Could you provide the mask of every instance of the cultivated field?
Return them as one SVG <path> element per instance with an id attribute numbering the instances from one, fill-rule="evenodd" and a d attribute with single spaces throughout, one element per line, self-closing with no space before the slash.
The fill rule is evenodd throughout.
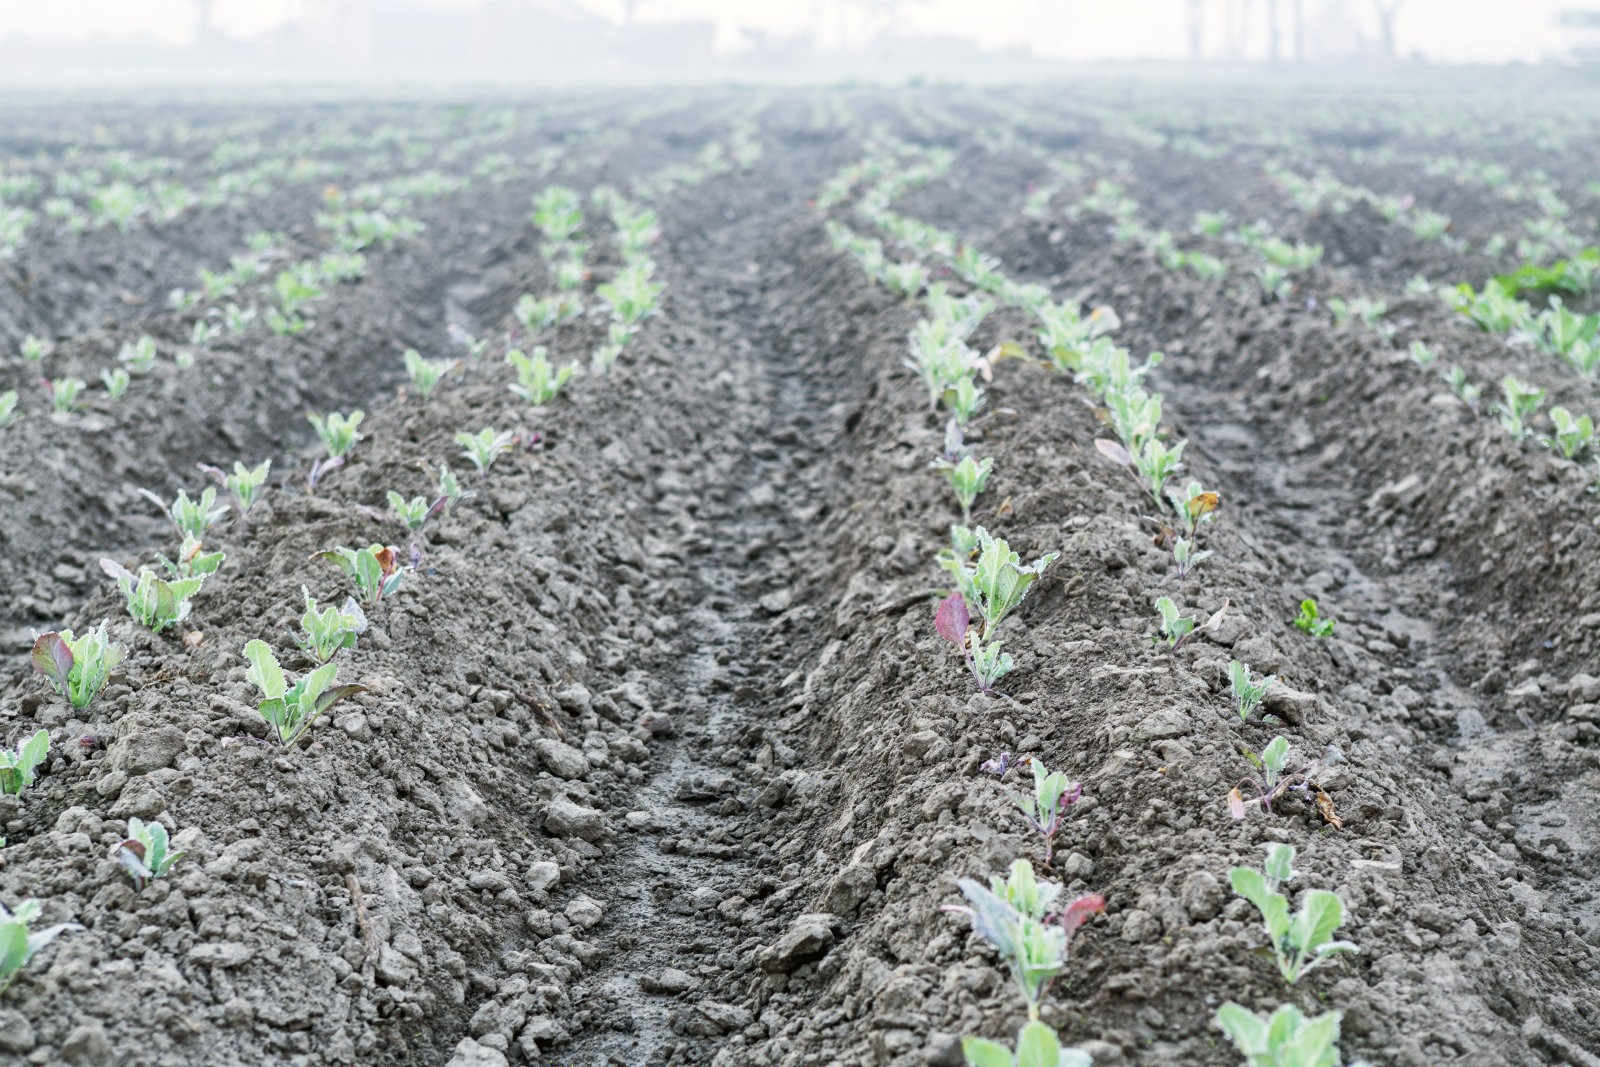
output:
<path id="1" fill-rule="evenodd" d="M 1594 94 L 1120 87 L 652 91 L 457 101 L 10 104 L 0 121 L 0 834 L 0 1059 L 39 1064 L 1079 1065 L 1600 1065 L 1600 496 L 1596 112 Z"/>

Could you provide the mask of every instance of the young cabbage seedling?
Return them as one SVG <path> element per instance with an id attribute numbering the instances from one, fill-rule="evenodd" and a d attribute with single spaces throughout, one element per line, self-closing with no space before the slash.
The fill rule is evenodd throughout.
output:
<path id="1" fill-rule="evenodd" d="M 30 659 L 34 669 L 45 676 L 61 694 L 66 696 L 73 707 L 81 709 L 88 706 L 104 686 L 111 671 L 121 662 L 125 649 L 107 638 L 107 623 L 103 620 L 99 626 L 78 636 L 69 629 L 41 634 L 34 643 Z"/>
<path id="2" fill-rule="evenodd" d="M 8 426 L 16 420 L 16 408 L 18 400 L 18 391 L 14 389 L 0 391 L 0 429 Z"/>
<path id="3" fill-rule="evenodd" d="M 19 743 L 15 749 L 0 749 L 0 795 L 18 795 L 35 780 L 35 771 L 48 755 L 50 744 L 48 731 L 41 729 L 24 741 Z"/>
<path id="4" fill-rule="evenodd" d="M 997 682 L 1014 668 L 1013 658 L 1003 651 L 1001 642 L 996 640 L 985 643 L 976 630 L 970 629 L 970 615 L 962 593 L 956 592 L 942 600 L 936 610 L 935 623 L 937 633 L 960 650 L 981 691 L 987 694 L 995 692 Z"/>
<path id="5" fill-rule="evenodd" d="M 1301 601 L 1298 614 L 1294 621 L 1294 625 L 1303 632 L 1314 637 L 1328 637 L 1333 633 L 1336 623 L 1334 618 L 1320 615 L 1315 600 L 1308 598 Z"/>
<path id="6" fill-rule="evenodd" d="M 84 929 L 79 923 L 61 923 L 35 931 L 28 929 L 41 912 L 40 903 L 32 898 L 24 901 L 13 911 L 0 904 L 0 993 L 4 992 L 31 958 L 63 932 Z"/>
<path id="7" fill-rule="evenodd" d="M 1241 721 L 1248 721 L 1253 713 L 1259 708 L 1270 686 L 1276 679 L 1274 675 L 1267 675 L 1258 679 L 1253 678 L 1249 669 L 1246 665 L 1236 659 L 1230 661 L 1228 669 L 1231 690 Z"/>
<path id="8" fill-rule="evenodd" d="M 208 553 L 202 552 L 203 544 L 193 534 L 184 533 L 177 560 L 173 560 L 158 554 L 157 559 L 173 578 L 185 578 L 210 575 L 219 569 L 225 558 L 224 553 L 220 551 Z"/>
<path id="9" fill-rule="evenodd" d="M 365 548 L 355 549 L 342 546 L 315 554 L 311 557 L 333 563 L 351 577 L 363 603 L 370 605 L 377 604 L 383 596 L 392 594 L 405 578 L 396 549 L 378 544 L 373 544 Z"/>
<path id="10" fill-rule="evenodd" d="M 1452 365 L 1443 376 L 1445 380 L 1455 395 L 1476 412 L 1481 399 L 1482 387 L 1469 381 L 1464 371 L 1458 365 Z"/>
<path id="11" fill-rule="evenodd" d="M 994 946 L 1005 961 L 1027 1005 L 1030 1019 L 1038 1019 L 1039 1005 L 1051 981 L 1065 970 L 1070 942 L 1077 928 L 1093 914 L 1104 911 L 1104 898 L 1098 895 L 1083 896 L 1059 910 L 1053 910 L 1063 887 L 1055 883 L 1036 881 L 1030 862 L 1020 859 L 1014 861 L 1006 881 L 992 876 L 988 888 L 972 879 L 958 879 L 958 886 L 968 902 L 968 907 L 953 906 L 946 909 L 969 917 L 974 931 Z"/>
<path id="12" fill-rule="evenodd" d="M 1160 618 L 1160 628 L 1157 636 L 1153 637 L 1152 642 L 1159 644 L 1164 640 L 1170 650 L 1176 650 L 1196 630 L 1197 620 L 1191 617 L 1183 616 L 1171 598 L 1163 596 L 1154 602 Z"/>
<path id="13" fill-rule="evenodd" d="M 201 470 L 223 485 L 230 493 L 239 516 L 243 518 L 247 514 L 259 497 L 269 472 L 271 459 L 263 461 L 254 468 L 248 468 L 236 460 L 232 474 L 226 474 L 218 468 L 203 464 L 199 465 Z"/>
<path id="14" fill-rule="evenodd" d="M 535 346 L 531 358 L 519 350 L 509 350 L 505 360 L 516 368 L 518 383 L 509 387 L 510 391 L 535 405 L 543 404 L 555 398 L 577 370 L 577 363 L 572 363 L 559 369 L 554 368 L 548 359 L 545 346 Z"/>
<path id="15" fill-rule="evenodd" d="M 1078 1048 L 1062 1048 L 1054 1030 L 1039 1020 L 1029 1020 L 1018 1033 L 1015 1054 L 1003 1044 L 986 1038 L 971 1036 L 962 1037 L 962 1053 L 968 1067 L 1092 1067 L 1092 1056 Z"/>
<path id="16" fill-rule="evenodd" d="M 128 872 L 134 881 L 135 891 L 141 890 L 149 881 L 165 875 L 186 852 L 171 849 L 166 828 L 158 822 L 145 822 L 137 817 L 130 817 L 126 837 L 111 849 L 111 854 Z"/>
<path id="17" fill-rule="evenodd" d="M 408 500 L 395 490 L 388 490 L 387 499 L 391 510 L 409 530 L 415 532 L 423 526 L 432 511 L 426 498 L 421 495 Z"/>
<path id="18" fill-rule="evenodd" d="M 407 349 L 403 356 L 405 368 L 410 379 L 420 395 L 426 399 L 444 376 L 456 367 L 457 361 L 443 360 L 432 361 L 423 359 L 415 349 Z"/>
<path id="19" fill-rule="evenodd" d="M 638 260 L 621 270 L 612 281 L 596 286 L 596 294 L 608 305 L 613 322 L 630 327 L 635 326 L 657 310 L 664 285 L 649 281 L 652 267 L 648 260 Z"/>
<path id="20" fill-rule="evenodd" d="M 517 436 L 513 431 L 497 432 L 491 428 L 483 428 L 475 434 L 459 431 L 455 436 L 455 441 L 463 447 L 463 455 L 473 462 L 480 475 L 484 474 L 498 457 L 510 451 L 516 443 Z"/>
<path id="21" fill-rule="evenodd" d="M 1411 357 L 1417 366 L 1425 368 L 1431 365 L 1435 361 L 1436 356 L 1426 343 L 1419 340 L 1415 340 L 1410 343 L 1409 351 Z"/>
<path id="22" fill-rule="evenodd" d="M 364 417 L 364 412 L 358 409 L 347 415 L 335 412 L 324 417 L 313 413 L 308 414 L 308 419 L 314 426 L 325 447 L 329 458 L 338 459 L 346 456 L 363 435 L 357 429 Z"/>
<path id="23" fill-rule="evenodd" d="M 1246 1059 L 1247 1067 L 1338 1067 L 1340 1060 L 1337 1045 L 1342 1014 L 1337 1010 L 1308 1018 L 1293 1004 L 1283 1004 L 1265 1019 L 1231 1000 L 1218 1009 L 1215 1021 Z"/>
<path id="24" fill-rule="evenodd" d="M 1526 423 L 1537 411 L 1545 396 L 1545 391 L 1522 381 L 1511 375 L 1506 375 L 1501 382 L 1504 401 L 1497 409 L 1500 421 L 1509 434 L 1520 441 L 1529 434 Z"/>
<path id="25" fill-rule="evenodd" d="M 1174 542 L 1173 551 L 1177 578 L 1180 583 L 1185 580 L 1195 567 L 1213 554 L 1210 550 L 1197 550 L 1192 541 L 1179 536 Z"/>
<path id="26" fill-rule="evenodd" d="M 1343 904 L 1338 894 L 1325 890 L 1310 890 L 1304 895 L 1299 911 L 1291 915 L 1288 898 L 1277 890 L 1296 875 L 1292 867 L 1295 850 L 1292 845 L 1274 843 L 1267 845 L 1267 860 L 1262 870 L 1244 867 L 1230 868 L 1229 877 L 1234 891 L 1255 905 L 1260 912 L 1283 979 L 1293 986 L 1306 974 L 1338 953 L 1359 951 L 1353 942 L 1331 940 L 1333 933 L 1344 921 Z"/>
<path id="27" fill-rule="evenodd" d="M 139 493 L 163 511 L 181 533 L 198 539 L 203 537 L 208 528 L 227 514 L 227 506 L 215 507 L 217 494 L 215 488 L 207 486 L 198 500 L 191 500 L 182 488 L 170 507 L 151 491 L 139 488 Z"/>
<path id="28" fill-rule="evenodd" d="M 986 399 L 985 393 L 977 384 L 973 377 L 963 374 L 947 387 L 941 397 L 941 401 L 960 426 L 965 426 L 978 411 L 984 406 Z"/>
<path id="29" fill-rule="evenodd" d="M 342 607 L 330 606 L 319 611 L 317 602 L 302 585 L 306 608 L 301 618 L 302 635 L 298 644 L 320 663 L 325 663 L 341 650 L 355 646 L 358 638 L 367 629 L 367 621 L 358 602 L 348 595 Z"/>
<path id="30" fill-rule="evenodd" d="M 49 353 L 51 345 L 46 341 L 33 335 L 27 335 L 22 343 L 21 348 L 21 355 L 24 360 L 36 363 L 42 361 L 43 357 Z"/>
<path id="31" fill-rule="evenodd" d="M 985 640 L 1000 622 L 1019 605 L 1031 587 L 1060 553 L 1048 553 L 1025 566 L 1006 541 L 992 536 L 983 526 L 972 531 L 979 555 L 975 563 L 952 555 L 941 556 L 941 563 L 955 578 L 957 589 L 970 605 L 975 606 L 983 620 L 981 635 Z"/>
<path id="32" fill-rule="evenodd" d="M 1043 836 L 1045 844 L 1044 862 L 1048 866 L 1052 859 L 1054 838 L 1068 809 L 1082 797 L 1082 783 L 1072 782 L 1061 771 L 1049 772 L 1041 761 L 1035 758 L 1031 762 L 1034 780 L 1033 796 L 1012 793 L 1012 799 L 1030 825 Z"/>
<path id="33" fill-rule="evenodd" d="M 258 638 L 247 643 L 244 654 L 250 664 L 245 677 L 261 691 L 263 698 L 259 705 L 260 713 L 275 730 L 284 749 L 293 748 L 328 707 L 340 700 L 365 689 L 358 685 L 334 685 L 338 664 L 330 661 L 290 684 L 269 647 Z"/>
<path id="34" fill-rule="evenodd" d="M 971 507 L 977 497 L 984 489 L 993 465 L 993 459 L 986 457 L 980 461 L 968 454 L 954 462 L 943 458 L 935 461 L 935 466 L 944 472 L 957 498 L 958 503 L 962 509 L 964 523 L 970 522 Z"/>
<path id="35" fill-rule="evenodd" d="M 1593 419 L 1587 415 L 1574 418 L 1567 408 L 1558 406 L 1551 409 L 1549 413 L 1554 432 L 1550 437 L 1544 439 L 1545 446 L 1556 448 L 1565 459 L 1573 459 L 1578 453 L 1592 444 L 1594 436 Z"/>
<path id="36" fill-rule="evenodd" d="M 100 377 L 109 399 L 115 400 L 119 399 L 125 394 L 130 382 L 129 372 L 122 368 L 102 368 Z"/>
<path id="37" fill-rule="evenodd" d="M 148 336 L 141 336 L 136 342 L 124 345 L 119 352 L 119 360 L 125 364 L 130 372 L 136 375 L 144 375 L 153 369 L 157 356 L 157 348 L 155 340 Z"/>
<path id="38" fill-rule="evenodd" d="M 47 383 L 51 396 L 53 410 L 59 414 L 68 414 L 77 410 L 79 397 L 86 384 L 82 379 L 74 378 L 55 379 Z"/>
<path id="39" fill-rule="evenodd" d="M 199 575 L 167 581 L 160 578 L 149 567 L 141 567 L 137 576 L 111 559 L 102 559 L 99 564 L 104 572 L 115 579 L 126 600 L 130 616 L 156 634 L 185 619 L 191 611 L 190 599 L 204 586 L 205 576 Z"/>

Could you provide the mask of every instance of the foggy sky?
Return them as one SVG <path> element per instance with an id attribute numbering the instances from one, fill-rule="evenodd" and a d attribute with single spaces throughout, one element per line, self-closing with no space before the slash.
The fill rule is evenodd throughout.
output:
<path id="1" fill-rule="evenodd" d="M 923 0 L 909 3 L 896 20 L 896 27 L 968 37 L 987 47 L 1025 44 L 1041 56 L 1077 59 L 1181 58 L 1187 55 L 1182 0 Z M 1560 38 L 1552 23 L 1556 10 L 1585 5 L 1581 0 L 1520 0 L 1515 5 L 1487 0 L 1403 0 L 1397 30 L 1400 53 L 1447 61 L 1538 60 L 1560 51 Z M 48 0 L 40 4 L 9 0 L 0 7 L 0 37 L 16 31 L 35 37 L 150 36 L 175 45 L 192 41 L 196 6 L 191 0 Z M 826 46 L 856 45 L 876 28 L 869 19 L 830 0 L 638 0 L 639 20 L 710 19 L 719 23 L 719 44 L 737 48 L 739 25 L 788 34 L 818 28 Z M 217 21 L 226 33 L 244 35 L 267 30 L 319 0 L 217 0 Z M 1265 55 L 1264 0 L 1254 0 L 1251 52 Z M 620 22 L 622 0 L 564 0 Z M 1344 0 L 1344 5 L 1368 33 L 1377 31 L 1370 0 Z M 1207 42 L 1214 47 L 1221 38 L 1223 0 L 1207 0 L 1213 15 Z M 413 0 L 434 8 L 470 8 L 482 0 Z M 1341 0 L 1304 0 L 1308 18 L 1327 3 Z"/>

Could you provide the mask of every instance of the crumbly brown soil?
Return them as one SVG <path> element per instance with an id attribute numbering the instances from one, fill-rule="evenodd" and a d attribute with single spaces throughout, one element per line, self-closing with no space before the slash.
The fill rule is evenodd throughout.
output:
<path id="1" fill-rule="evenodd" d="M 609 377 L 586 376 L 541 410 L 507 393 L 499 341 L 423 401 L 401 388 L 400 349 L 445 353 L 445 322 L 502 338 L 517 294 L 549 284 L 525 215 L 534 177 L 429 202 L 419 242 L 372 255 L 368 278 L 335 294 L 304 338 L 221 346 L 183 383 L 173 367 L 74 417 L 29 414 L 5 431 L 3 739 L 49 727 L 53 758 L 30 791 L 0 802 L 0 899 L 41 898 L 47 921 L 78 921 L 0 999 L 6 1053 L 39 1064 L 959 1064 L 958 1035 L 1015 1033 L 1019 1006 L 992 954 L 951 914 L 955 880 L 1043 854 L 980 761 L 1004 751 L 1034 755 L 1085 783 L 1048 870 L 1109 908 L 1081 932 L 1045 1017 L 1104 1064 L 1235 1064 L 1211 1017 L 1221 1000 L 1345 1010 L 1345 1053 L 1386 1064 L 1588 1064 L 1600 1042 L 1595 838 L 1600 556 L 1583 474 L 1472 414 L 1403 353 L 1419 337 L 1483 382 L 1526 372 L 1575 409 L 1594 410 L 1594 383 L 1398 293 L 1421 249 L 1360 233 L 1381 218 L 1302 219 L 1245 158 L 1207 165 L 1101 134 L 1070 100 L 1038 110 L 1018 135 L 1054 153 L 1127 160 L 1146 214 L 1178 229 L 1196 208 L 1273 218 L 1282 233 L 1355 235 L 1285 303 L 1263 304 L 1238 250 L 1194 240 L 1230 261 L 1229 280 L 1201 283 L 1111 240 L 1105 218 L 1022 215 L 1027 184 L 1047 178 L 1036 153 L 975 146 L 951 117 L 1000 122 L 977 95 L 838 91 L 862 128 L 820 125 L 827 94 L 712 93 L 661 102 L 608 97 L 590 113 L 651 108 L 626 148 L 581 121 L 550 181 L 629 186 L 753 121 L 765 153 L 755 165 L 658 198 L 665 304 Z M 1228 611 L 1218 629 L 1173 654 L 1151 649 L 1152 600 L 1175 587 L 1142 491 L 1094 450 L 1102 418 L 1069 378 L 1018 360 L 998 364 L 988 407 L 968 433 L 996 470 L 974 516 L 1024 555 L 1063 554 L 1003 633 L 1019 664 L 1000 697 L 981 696 L 930 624 L 952 500 L 934 471 L 943 429 L 901 356 L 919 308 L 869 284 L 853 261 L 831 252 L 811 198 L 881 120 L 899 137 L 956 148 L 956 166 L 897 205 L 998 255 L 1012 276 L 1118 309 L 1122 344 L 1168 353 L 1155 376 L 1193 476 L 1223 494 L 1209 562 L 1181 588 L 1185 608 Z M 260 636 L 289 664 L 302 584 L 324 601 L 344 594 L 340 575 L 308 557 L 330 545 L 408 541 L 384 508 L 384 491 L 427 492 L 419 461 L 455 457 L 454 432 L 487 426 L 538 432 L 416 540 L 421 565 L 340 668 L 368 691 L 335 708 L 294 755 L 267 744 L 239 649 Z M 196 602 L 197 647 L 136 630 L 94 563 L 170 552 L 168 532 L 132 488 L 198 487 L 194 465 L 271 457 L 275 479 L 263 505 L 215 539 L 228 561 Z M 1227 867 L 1259 860 L 1269 840 L 1296 844 L 1301 885 L 1339 889 L 1360 951 L 1288 990 L 1277 978 L 1248 905 L 1226 891 Z M 33 631 L 104 618 L 131 655 L 88 713 L 73 712 L 25 668 Z M 1323 778 L 1344 829 L 1291 802 L 1234 823 L 1223 796 L 1275 731 L 1308 758 L 1336 747 L 1343 760 Z M 172 874 L 137 893 L 107 852 L 131 815 L 168 822 L 189 852 Z M 66 338 L 49 370 L 87 377 L 141 331 L 175 342 L 187 324 L 154 308 Z M 369 410 L 353 459 L 309 496 L 300 482 L 314 445 L 305 410 Z M 1232 655 L 1283 678 L 1274 727 L 1238 722 L 1223 671 Z M 1392 345 L 1328 321 L 1326 299 L 1380 288 L 1400 329 Z M 551 356 L 585 362 L 604 325 L 594 317 L 559 334 Z M 1333 638 L 1314 641 L 1289 625 L 1304 595 L 1340 620 Z M 1028 320 L 1002 311 L 978 341 L 1032 340 Z M 608 224 L 593 220 L 597 279 L 618 263 Z"/>

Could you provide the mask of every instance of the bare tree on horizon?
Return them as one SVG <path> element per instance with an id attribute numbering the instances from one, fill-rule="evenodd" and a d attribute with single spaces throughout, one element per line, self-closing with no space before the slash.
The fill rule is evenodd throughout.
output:
<path id="1" fill-rule="evenodd" d="M 1404 0 L 1373 0 L 1379 24 L 1380 33 L 1385 55 L 1391 59 L 1397 56 L 1396 28 L 1395 24 L 1398 11 Z"/>

